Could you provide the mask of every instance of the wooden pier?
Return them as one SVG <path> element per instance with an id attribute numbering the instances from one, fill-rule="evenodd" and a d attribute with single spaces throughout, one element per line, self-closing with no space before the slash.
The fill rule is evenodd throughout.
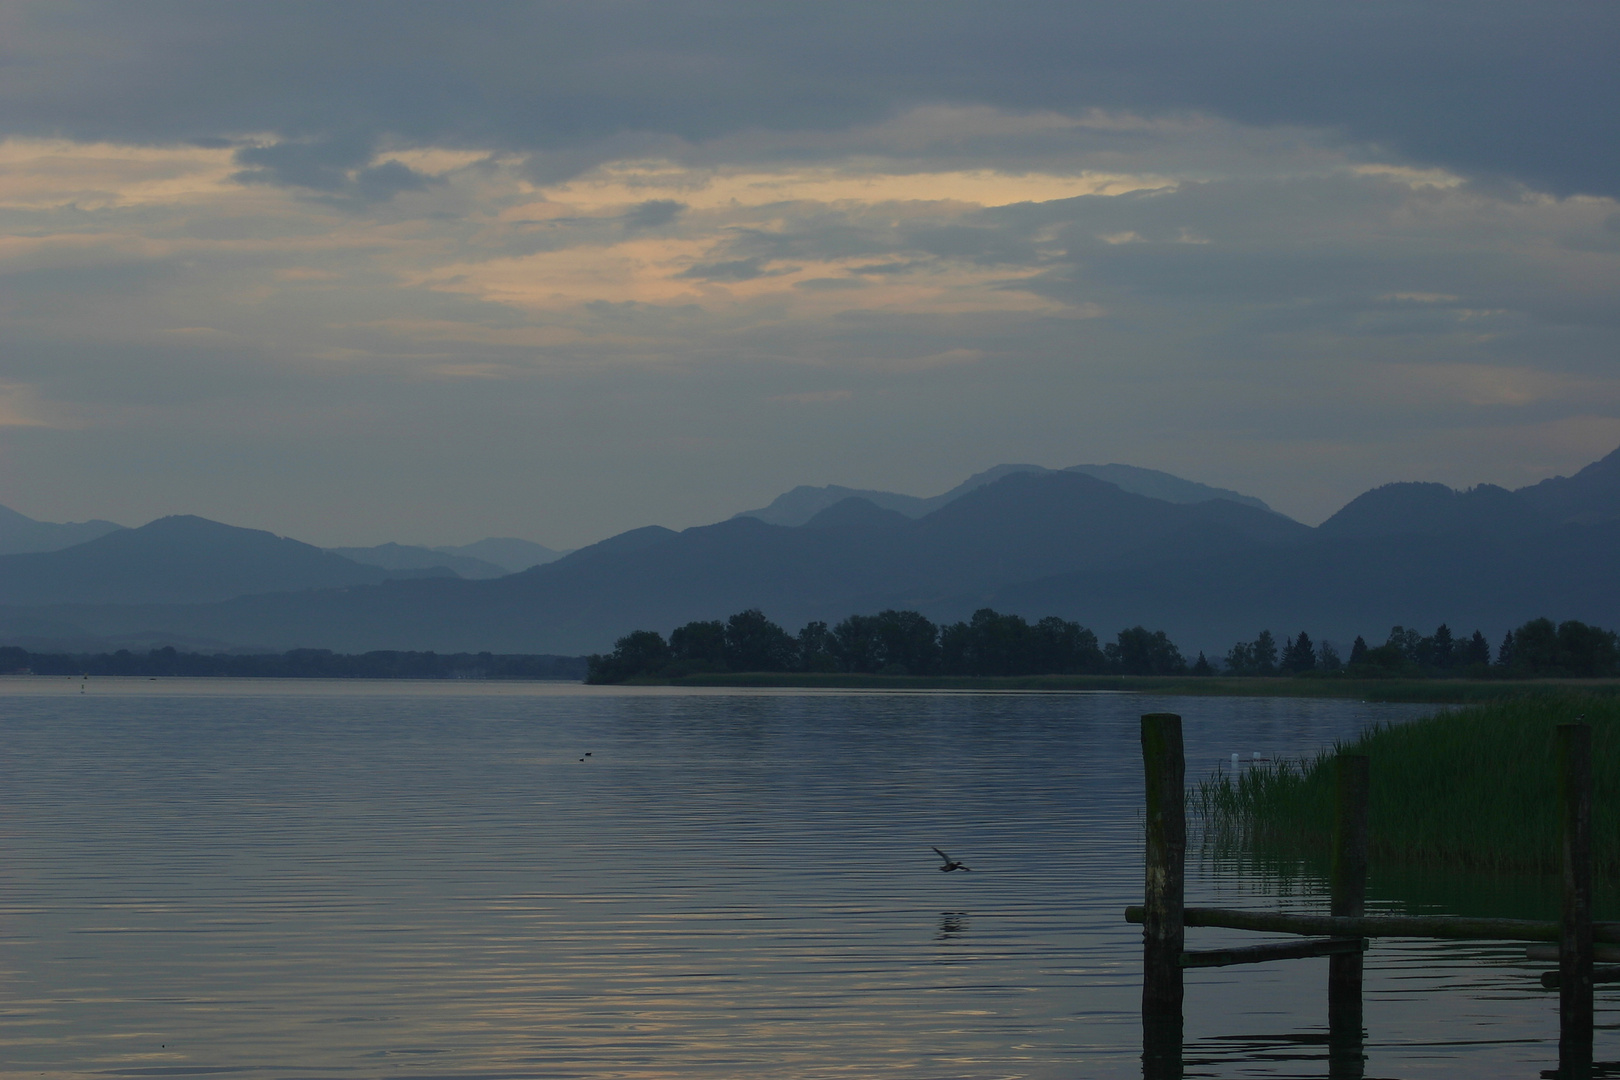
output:
<path id="1" fill-rule="evenodd" d="M 1620 923 L 1592 923 L 1590 727 L 1580 723 L 1557 728 L 1558 792 L 1562 817 L 1563 903 L 1560 921 L 1366 915 L 1369 773 L 1366 756 L 1342 754 L 1335 760 L 1336 784 L 1329 915 L 1312 916 L 1184 906 L 1186 827 L 1185 763 L 1180 715 L 1159 713 L 1141 716 L 1141 735 L 1146 785 L 1146 857 L 1143 905 L 1126 908 L 1126 920 L 1143 925 L 1143 1073 L 1145 1080 L 1181 1080 L 1182 1068 L 1184 971 L 1189 969 L 1328 955 L 1328 1076 L 1334 1080 L 1362 1080 L 1365 1060 L 1362 1006 L 1363 955 L 1373 937 L 1412 937 L 1459 940 L 1515 940 L 1557 944 L 1530 949 L 1531 958 L 1557 959 L 1559 969 L 1542 975 L 1541 984 L 1560 994 L 1559 1068 L 1542 1075 L 1566 1080 L 1586 1080 L 1593 1075 L 1593 981 L 1620 981 L 1620 967 L 1593 969 L 1595 942 L 1620 943 Z M 1184 937 L 1187 927 L 1216 927 L 1308 936 L 1306 940 L 1223 949 L 1187 950 Z"/>

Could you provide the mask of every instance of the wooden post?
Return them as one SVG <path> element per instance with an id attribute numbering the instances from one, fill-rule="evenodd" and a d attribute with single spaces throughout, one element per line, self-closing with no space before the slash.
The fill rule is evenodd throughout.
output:
<path id="1" fill-rule="evenodd" d="M 1184 866 L 1186 839 L 1185 802 L 1185 764 L 1180 715 L 1160 713 L 1141 716 L 1141 736 L 1145 776 L 1146 847 L 1144 907 L 1144 978 L 1142 1004 L 1144 1040 L 1144 1077 L 1165 1080 L 1181 1077 L 1183 982 L 1181 957 L 1184 947 Z"/>
<path id="2" fill-rule="evenodd" d="M 1330 914 L 1335 917 L 1365 917 L 1368 842 L 1369 764 L 1366 755 L 1339 754 L 1336 760 L 1336 800 L 1330 887 Z M 1329 957 L 1328 997 L 1330 1077 L 1359 1080 L 1363 1073 L 1365 1057 L 1363 1043 L 1363 953 L 1359 950 Z"/>
<path id="3" fill-rule="evenodd" d="M 1590 1076 L 1593 1056 L 1593 944 L 1591 854 L 1591 729 L 1587 724 L 1561 724 L 1557 730 L 1558 792 L 1562 822 L 1563 897 L 1559 954 L 1560 1014 L 1559 1073 L 1565 1078 Z"/>

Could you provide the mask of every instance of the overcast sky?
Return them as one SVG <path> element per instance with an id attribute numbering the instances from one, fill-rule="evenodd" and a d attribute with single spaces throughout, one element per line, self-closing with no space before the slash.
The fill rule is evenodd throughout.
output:
<path id="1" fill-rule="evenodd" d="M 1620 4 L 1304 2 L 916 2 L 234 3 L 7 3 L 0 21 L 0 502 L 40 519 L 143 521 L 183 511 L 326 544 L 458 543 L 498 534 L 572 547 L 647 523 L 686 528 L 763 504 L 792 485 L 833 483 L 932 495 L 995 463 L 1132 463 L 1251 493 L 1312 524 L 1367 487 L 1405 478 L 1516 486 L 1577 469 L 1620 443 Z"/>

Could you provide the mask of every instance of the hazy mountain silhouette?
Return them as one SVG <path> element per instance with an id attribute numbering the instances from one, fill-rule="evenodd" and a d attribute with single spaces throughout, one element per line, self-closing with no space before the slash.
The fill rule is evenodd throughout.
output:
<path id="1" fill-rule="evenodd" d="M 38 521 L 0 505 L 0 555 L 52 551 L 76 545 L 124 528 L 116 523 L 98 519 L 77 523 L 54 523 Z"/>
<path id="2" fill-rule="evenodd" d="M 1103 465 L 1084 464 L 1068 467 L 1065 471 L 1082 473 L 1114 484 L 1129 492 L 1176 503 L 1192 503 L 1221 499 L 1268 511 L 1272 509 L 1260 499 L 1231 490 L 1186 480 L 1163 471 L 1128 465 L 1111 463 Z"/>
<path id="3" fill-rule="evenodd" d="M 895 510 L 882 508 L 869 500 L 861 497 L 850 497 L 836 503 L 817 513 L 804 524 L 805 528 L 827 531 L 849 531 L 878 533 L 887 529 L 904 527 L 912 518 Z"/>
<path id="4" fill-rule="evenodd" d="M 1201 559 L 1154 563 L 1147 573 L 1119 574 L 1096 570 L 1020 583 L 999 590 L 987 599 L 998 611 L 1083 613 L 1101 629 L 1140 623 L 1163 630 L 1185 647 L 1222 649 L 1263 629 L 1347 643 L 1360 634 L 1376 645 L 1395 623 L 1429 632 L 1442 621 L 1464 634 L 1483 628 L 1494 642 L 1506 631 L 1540 615 L 1620 626 L 1620 518 L 1602 522 L 1565 524 L 1535 531 L 1430 532 L 1351 539 L 1315 536 L 1305 543 L 1281 546 L 1256 559 L 1252 552 L 1228 552 Z"/>
<path id="5" fill-rule="evenodd" d="M 971 492 L 1015 473 L 1072 472 L 1107 481 L 1128 492 L 1175 503 L 1197 503 L 1221 498 L 1266 511 L 1270 509 L 1263 501 L 1237 492 L 1188 481 L 1165 472 L 1121 464 L 1073 466 L 1060 471 L 1029 464 L 1005 464 L 986 469 L 940 495 L 924 498 L 887 492 L 830 485 L 819 487 L 801 485 L 778 497 L 765 508 L 738 513 L 737 517 L 754 517 L 772 524 L 791 526 L 803 525 L 818 513 L 849 498 L 860 498 L 880 507 L 917 519 L 927 515 Z"/>
<path id="6" fill-rule="evenodd" d="M 448 569 L 466 579 L 482 579 L 504 576 L 511 572 L 503 566 L 474 557 L 436 549 L 390 542 L 369 547 L 336 547 L 324 549 L 360 564 L 391 570 L 419 570 L 440 567 Z"/>
<path id="7" fill-rule="evenodd" d="M 1620 448 L 1598 461 L 1587 466 L 1571 477 L 1555 477 L 1515 491 L 1542 515 L 1559 522 L 1599 521 L 1620 516 Z"/>
<path id="8" fill-rule="evenodd" d="M 893 605 L 966 611 L 997 586 L 1097 565 L 1273 546 L 1311 532 L 1281 515 L 1222 500 L 1179 505 L 1132 494 L 1086 475 L 1065 472 L 1015 473 L 969 492 L 932 514 L 916 520 L 856 499 L 829 508 L 802 528 L 775 526 L 747 517 L 677 532 L 656 527 L 633 530 L 517 575 L 490 581 L 398 581 L 334 591 L 239 597 L 220 604 L 186 607 L 56 607 L 32 613 L 101 637 L 153 632 L 271 647 L 287 642 L 352 651 L 374 648 L 572 652 L 605 648 L 630 627 L 671 625 L 759 605 L 786 622 L 840 618 L 853 611 Z"/>
<path id="9" fill-rule="evenodd" d="M 0 604 L 26 606 L 74 603 L 104 604 L 203 603 L 247 594 L 374 584 L 396 575 L 376 567 L 365 566 L 312 546 L 262 531 L 238 528 L 191 516 L 172 516 L 135 529 L 121 529 L 73 547 L 51 552 L 0 556 Z"/>
<path id="10" fill-rule="evenodd" d="M 516 574 L 491 580 L 395 580 L 333 588 L 252 583 L 264 592 L 206 604 L 58 604 L 0 611 L 0 636 L 76 633 L 105 639 L 184 638 L 282 649 L 306 645 L 354 652 L 383 648 L 568 654 L 604 650 L 632 628 L 660 630 L 757 606 L 787 627 L 890 607 L 915 608 L 936 619 L 962 618 L 983 605 L 1032 617 L 1055 614 L 1081 621 L 1105 636 L 1135 623 L 1165 629 L 1187 650 L 1219 650 L 1264 628 L 1344 641 L 1360 633 L 1377 642 L 1392 623 L 1498 634 L 1539 614 L 1620 626 L 1620 453 L 1575 474 L 1514 492 L 1487 485 L 1460 492 L 1435 484 L 1401 483 L 1367 491 L 1315 530 L 1265 509 L 1222 498 L 1176 502 L 1134 493 L 1081 472 L 1007 468 L 919 517 L 864 497 L 843 498 L 790 527 L 745 516 L 678 532 L 656 526 L 633 530 Z"/>
<path id="11" fill-rule="evenodd" d="M 1493 485 L 1483 485 L 1460 492 L 1438 483 L 1395 483 L 1376 488 L 1357 497 L 1317 528 L 1322 536 L 1350 539 L 1422 534 L 1482 532 L 1486 533 L 1515 532 L 1550 524 L 1525 497 Z"/>
<path id="12" fill-rule="evenodd" d="M 477 559 L 498 566 L 509 574 L 554 561 L 569 552 L 555 550 L 530 541 L 514 538 L 488 538 L 465 545 L 451 546 L 438 546 L 432 549 L 437 552 Z"/>

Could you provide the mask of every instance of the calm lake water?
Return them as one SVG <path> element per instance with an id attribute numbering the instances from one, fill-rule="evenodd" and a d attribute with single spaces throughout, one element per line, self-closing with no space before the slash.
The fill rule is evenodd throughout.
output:
<path id="1" fill-rule="evenodd" d="M 100 680 L 0 679 L 0 1074 L 7 1077 L 816 1078 L 1072 1078 L 1140 1076 L 1140 931 L 1121 917 L 1141 896 L 1141 777 L 1137 717 L 1148 710 L 1183 714 L 1191 779 L 1210 772 L 1232 753 L 1307 754 L 1374 721 L 1420 716 L 1426 707 L 1324 701 L 1145 697 L 1140 695 L 627 691 L 566 685 Z M 1557 998 L 1541 991 L 1520 946 L 1376 942 L 1367 958 L 1368 1077 L 1533 1077 L 1556 1062 Z M 1189 1076 L 1324 1076 L 1326 959 L 1189 972 L 1186 1033 Z M 1325 911 L 1316 881 L 1258 882 L 1192 860 L 1188 903 Z M 1598 1057 L 1614 1058 L 1615 990 L 1599 988 Z M 933 844 L 969 864 L 972 873 L 938 873 Z M 1263 938 L 1194 929 L 1195 946 Z"/>

